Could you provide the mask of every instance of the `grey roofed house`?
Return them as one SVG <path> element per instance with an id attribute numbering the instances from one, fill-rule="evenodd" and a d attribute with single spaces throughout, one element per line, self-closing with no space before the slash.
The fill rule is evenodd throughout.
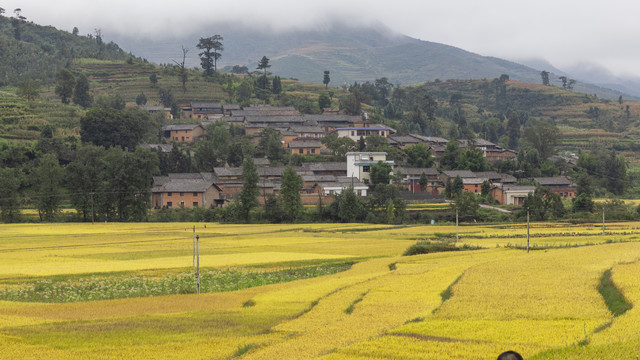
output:
<path id="1" fill-rule="evenodd" d="M 399 167 L 395 170 L 400 172 L 403 176 L 418 177 L 424 172 L 426 176 L 431 177 L 436 177 L 441 173 L 435 168 L 425 168 L 405 167 Z"/>
<path id="2" fill-rule="evenodd" d="M 271 164 L 270 160 L 268 158 L 264 157 L 265 158 L 253 158 L 254 164 L 257 166 L 270 166 Z"/>
<path id="3" fill-rule="evenodd" d="M 337 182 L 339 178 L 335 175 L 303 175 L 302 178 L 304 183 L 323 182 Z"/>
<path id="4" fill-rule="evenodd" d="M 347 170 L 347 166 L 346 162 L 320 162 L 318 163 L 304 163 L 303 166 L 306 169 L 315 173 L 334 172 L 342 172 L 346 175 Z"/>
<path id="5" fill-rule="evenodd" d="M 291 148 L 320 148 L 322 145 L 320 141 L 294 141 L 288 143 L 288 147 Z"/>
<path id="6" fill-rule="evenodd" d="M 221 191 L 219 187 L 211 181 L 200 180 L 190 179 L 173 179 L 160 187 L 156 187 L 152 188 L 152 192 L 204 192 L 208 190 L 212 185 L 219 191 Z"/>
<path id="7" fill-rule="evenodd" d="M 421 141 L 411 136 L 390 136 L 386 138 L 389 144 L 395 146 L 402 146 L 415 145 L 421 143 Z"/>
<path id="8" fill-rule="evenodd" d="M 472 171 L 468 170 L 446 170 L 442 172 L 442 176 L 443 175 L 448 178 L 456 178 L 454 177 L 459 176 L 462 178 L 475 178 L 476 176 Z"/>
<path id="9" fill-rule="evenodd" d="M 225 112 L 230 111 L 240 110 L 241 109 L 240 105 L 236 104 L 223 104 L 222 107 Z"/>
<path id="10" fill-rule="evenodd" d="M 487 178 L 490 182 L 494 183 L 513 184 L 518 180 L 513 176 L 508 174 L 500 173 L 493 171 L 488 171 L 486 172 L 474 172 L 475 175 L 480 178 Z"/>
<path id="11" fill-rule="evenodd" d="M 407 136 L 410 136 L 417 139 L 426 144 L 431 145 L 445 145 L 450 141 L 444 138 L 432 136 L 427 136 L 415 134 L 410 134 Z"/>
<path id="12" fill-rule="evenodd" d="M 148 148 L 157 151 L 159 150 L 164 153 L 168 153 L 172 151 L 173 147 L 173 144 L 140 144 L 139 146 L 143 148 Z"/>
<path id="13" fill-rule="evenodd" d="M 537 182 L 542 186 L 570 186 L 573 184 L 568 178 L 563 176 L 558 176 L 560 177 L 534 177 L 533 180 Z"/>
<path id="14" fill-rule="evenodd" d="M 168 177 L 170 176 L 153 176 L 153 185 L 154 187 L 158 187 L 162 186 L 171 181 L 172 180 Z"/>
<path id="15" fill-rule="evenodd" d="M 297 133 L 324 133 L 323 129 L 317 126 L 310 126 L 302 125 L 300 126 L 294 126 L 290 127 L 290 131 Z"/>
<path id="16" fill-rule="evenodd" d="M 227 177 L 241 177 L 242 175 L 242 168 L 240 167 L 214 167 L 213 172 L 218 178 Z"/>
<path id="17" fill-rule="evenodd" d="M 167 131 L 186 130 L 192 130 L 198 127 L 203 127 L 199 124 L 175 124 L 173 125 L 167 125 L 163 127 L 162 128 L 163 131 Z"/>
<path id="18" fill-rule="evenodd" d="M 276 123 L 291 124 L 291 126 L 297 125 L 301 125 L 305 123 L 305 119 L 301 116 L 297 115 L 287 115 L 283 116 L 277 115 L 271 116 L 259 115 L 255 116 L 245 115 L 245 121 L 250 124 L 261 123 L 269 124 Z"/>

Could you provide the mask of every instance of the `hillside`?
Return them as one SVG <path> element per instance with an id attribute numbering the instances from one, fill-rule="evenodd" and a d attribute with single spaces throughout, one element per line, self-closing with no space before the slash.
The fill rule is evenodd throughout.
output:
<path id="1" fill-rule="evenodd" d="M 44 84 L 53 82 L 56 74 L 61 68 L 66 67 L 76 58 L 92 58 L 110 60 L 124 60 L 131 56 L 126 53 L 113 42 L 106 43 L 92 35 L 88 36 L 75 35 L 65 31 L 58 30 L 50 26 L 42 26 L 26 21 L 18 21 L 0 15 L 0 70 L 0 85 L 16 85 L 27 79 L 32 79 Z"/>
<path id="2" fill-rule="evenodd" d="M 387 77 L 391 83 L 406 85 L 436 80 L 496 78 L 503 74 L 509 75 L 511 79 L 537 83 L 541 82 L 540 70 L 498 58 L 482 56 L 451 46 L 417 39 L 394 33 L 382 25 L 358 27 L 337 23 L 333 23 L 320 30 L 274 32 L 262 29 L 254 29 L 238 24 L 217 24 L 199 34 L 194 34 L 177 39 L 152 40 L 117 37 L 116 41 L 125 48 L 153 62 L 160 63 L 171 63 L 171 59 L 178 59 L 181 55 L 181 45 L 190 48 L 189 56 L 190 66 L 199 67 L 197 43 L 199 38 L 219 34 L 224 37 L 224 49 L 219 66 L 246 65 L 250 71 L 254 70 L 260 58 L 265 55 L 271 59 L 271 71 L 276 75 L 298 79 L 304 82 L 322 83 L 324 69 L 331 71 L 331 85 L 340 86 L 344 83 L 371 81 L 377 78 Z M 579 82 L 574 88 L 578 91 L 605 98 L 617 99 L 622 93 L 586 83 Z M 559 84 L 558 75 L 550 74 L 551 81 Z M 640 97 L 640 91 L 634 93 Z"/>

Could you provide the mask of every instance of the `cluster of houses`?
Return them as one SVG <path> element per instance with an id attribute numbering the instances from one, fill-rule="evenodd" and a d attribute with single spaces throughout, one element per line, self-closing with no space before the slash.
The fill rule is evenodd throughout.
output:
<path id="1" fill-rule="evenodd" d="M 319 141 L 325 136 L 332 133 L 357 141 L 362 137 L 378 135 L 386 139 L 389 145 L 402 149 L 417 144 L 425 144 L 437 159 L 444 153 L 448 139 L 411 134 L 397 137 L 395 129 L 381 124 L 370 124 L 366 116 L 348 116 L 334 109 L 327 109 L 320 115 L 301 114 L 292 107 L 255 106 L 242 108 L 237 105 L 203 102 L 193 102 L 182 107 L 183 117 L 197 120 L 197 124 L 166 125 L 162 130 L 162 135 L 168 143 L 145 145 L 169 153 L 173 142 L 191 143 L 206 139 L 205 126 L 220 120 L 243 127 L 246 135 L 251 136 L 258 141 L 262 129 L 272 128 L 280 132 L 283 149 L 291 154 L 320 155 L 332 153 Z M 516 177 L 495 172 L 439 171 L 434 168 L 420 168 L 402 167 L 392 161 L 387 161 L 385 152 L 351 152 L 346 154 L 346 162 L 330 162 L 308 163 L 294 169 L 303 180 L 302 198 L 303 204 L 316 204 L 320 201 L 331 202 L 335 196 L 351 186 L 359 196 L 367 197 L 370 168 L 380 161 L 387 162 L 391 166 L 403 189 L 410 193 L 443 194 L 446 183 L 458 177 L 462 179 L 464 191 L 479 194 L 484 183 L 489 182 L 491 197 L 501 205 L 519 205 L 536 187 L 516 185 Z M 238 167 L 218 167 L 207 173 L 173 174 L 154 178 L 152 189 L 152 204 L 153 208 L 192 207 L 209 207 L 223 206 L 233 200 L 241 191 L 243 182 L 242 169 Z M 278 194 L 281 187 L 281 179 L 285 168 L 281 166 L 272 166 L 267 159 L 253 159 L 258 167 L 259 180 L 259 201 L 264 202 L 269 194 Z M 460 146 L 480 149 L 488 162 L 517 158 L 517 151 L 503 148 L 482 138 L 471 141 L 459 140 Z M 548 187 L 564 198 L 575 198 L 575 185 L 565 177 L 533 178 L 541 186 Z M 156 107 L 141 107 L 152 112 L 162 111 Z M 426 176 L 427 182 L 419 181 Z"/>
<path id="2" fill-rule="evenodd" d="M 282 146 L 286 152 L 293 154 L 316 155 L 329 155 L 333 154 L 319 141 L 326 135 L 334 133 L 339 137 L 347 137 L 355 141 L 371 135 L 378 135 L 386 139 L 389 145 L 402 149 L 412 145 L 423 144 L 430 148 L 434 157 L 439 158 L 444 152 L 448 139 L 412 134 L 396 137 L 396 130 L 383 124 L 371 124 L 366 116 L 353 116 L 342 114 L 337 109 L 324 109 L 323 114 L 317 115 L 302 114 L 292 107 L 277 107 L 264 105 L 241 108 L 237 105 L 203 102 L 193 102 L 182 107 L 182 116 L 200 122 L 195 124 L 185 124 L 169 125 L 162 128 L 162 137 L 168 142 L 190 143 L 206 139 L 205 126 L 219 120 L 242 127 L 247 135 L 258 141 L 261 132 L 267 127 L 275 129 L 281 134 Z M 472 142 L 459 139 L 460 147 L 472 147 L 481 150 L 487 161 L 494 161 L 517 158 L 517 151 L 503 148 L 491 142 L 481 139 L 477 139 Z M 151 112 L 159 112 L 159 107 L 143 106 L 141 108 Z"/>
<path id="3" fill-rule="evenodd" d="M 346 162 L 333 162 L 307 163 L 294 169 L 304 182 L 301 197 L 303 204 L 318 204 L 321 200 L 325 203 L 331 202 L 336 196 L 352 186 L 358 196 L 367 197 L 371 167 L 380 161 L 388 163 L 394 170 L 394 175 L 399 178 L 400 186 L 406 191 L 413 193 L 425 192 L 436 195 L 444 192 L 446 183 L 458 177 L 462 179 L 464 191 L 480 195 L 483 182 L 488 182 L 491 186 L 490 196 L 501 205 L 521 205 L 528 194 L 534 191 L 536 187 L 516 185 L 516 178 L 510 175 L 493 172 L 475 172 L 464 170 L 439 171 L 434 168 L 422 168 L 400 167 L 392 161 L 387 160 L 385 152 L 349 152 Z M 224 205 L 232 201 L 242 190 L 243 180 L 242 167 L 220 167 L 205 173 L 172 174 L 155 177 L 152 189 L 152 204 L 153 208 L 192 207 L 203 207 L 207 208 Z M 267 159 L 254 159 L 257 165 L 259 194 L 258 199 L 263 204 L 268 194 L 279 194 L 281 187 L 281 181 L 285 168 L 281 166 L 270 166 Z M 541 177 L 532 179 L 542 186 L 547 187 L 565 199 L 575 197 L 575 185 L 565 177 Z M 421 177 L 426 177 L 428 182 L 420 181 Z"/>

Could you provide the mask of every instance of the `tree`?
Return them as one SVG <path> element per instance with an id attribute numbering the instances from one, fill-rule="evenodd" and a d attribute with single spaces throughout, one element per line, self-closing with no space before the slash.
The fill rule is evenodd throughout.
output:
<path id="1" fill-rule="evenodd" d="M 462 179 L 458 174 L 454 179 L 451 186 L 451 193 L 452 197 L 456 197 L 463 192 L 464 188 L 464 184 Z"/>
<path id="2" fill-rule="evenodd" d="M 88 144 L 79 147 L 76 153 L 76 159 L 67 165 L 65 175 L 65 183 L 68 188 L 74 190 L 69 194 L 71 203 L 78 213 L 82 214 L 84 221 L 96 218 L 97 212 L 99 207 L 98 203 L 99 195 L 96 195 L 100 189 L 106 174 L 103 159 L 105 152 L 104 148 Z"/>
<path id="3" fill-rule="evenodd" d="M 547 71 L 543 70 L 542 72 L 541 70 L 541 75 L 542 83 L 543 85 L 548 86 L 550 85 L 549 74 L 551 74 Z"/>
<path id="4" fill-rule="evenodd" d="M 32 101 L 39 97 L 40 87 L 38 83 L 29 78 L 25 78 L 22 82 L 18 88 L 16 93 L 18 96 L 26 98 L 28 101 Z"/>
<path id="5" fill-rule="evenodd" d="M 22 11 L 20 8 L 16 8 L 15 10 L 14 8 L 14 17 L 11 18 L 11 22 L 14 28 L 14 36 L 15 40 L 21 40 L 22 30 L 23 27 L 26 19 L 27 18 L 22 15 Z"/>
<path id="6" fill-rule="evenodd" d="M 326 92 L 321 92 L 318 98 L 318 104 L 320 109 L 329 108 L 331 107 L 331 100 L 329 96 Z"/>
<path id="7" fill-rule="evenodd" d="M 422 144 L 415 144 L 417 145 L 412 145 L 405 148 L 405 152 L 407 156 L 407 162 L 409 166 L 421 168 L 429 168 L 433 166 L 435 159 L 432 155 L 431 151 L 426 145 Z"/>
<path id="8" fill-rule="evenodd" d="M 188 79 L 188 75 L 185 66 L 187 52 L 190 50 L 182 46 L 182 49 L 183 57 L 181 62 L 176 62 L 178 61 L 173 60 L 179 68 L 179 78 L 182 85 L 183 93 L 186 93 L 186 83 Z"/>
<path id="9" fill-rule="evenodd" d="M 77 79 L 73 95 L 73 102 L 78 105 L 82 106 L 84 108 L 90 107 L 93 101 L 91 94 L 89 92 L 89 82 L 87 76 L 82 73 Z"/>
<path id="10" fill-rule="evenodd" d="M 353 186 L 349 186 L 349 187 L 343 190 L 341 194 L 337 195 L 334 203 L 337 203 L 338 210 L 337 213 L 338 218 L 343 222 L 354 222 L 358 220 L 361 216 L 364 210 L 364 205 L 360 197 L 356 195 Z"/>
<path id="11" fill-rule="evenodd" d="M 158 81 L 157 75 L 154 73 L 155 74 L 151 74 L 149 77 L 150 83 L 151 81 L 152 86 L 156 86 Z"/>
<path id="12" fill-rule="evenodd" d="M 74 27 L 72 31 L 72 35 L 77 36 L 79 32 L 79 29 L 76 27 Z"/>
<path id="13" fill-rule="evenodd" d="M 199 54 L 201 61 L 201 67 L 203 68 L 205 76 L 212 76 L 217 70 L 217 61 L 221 56 L 220 52 L 224 50 L 222 42 L 223 37 L 217 34 L 210 37 L 204 38 L 200 38 L 199 42 L 196 46 L 203 51 Z"/>
<path id="14" fill-rule="evenodd" d="M 274 128 L 268 127 L 260 132 L 260 136 L 259 147 L 266 157 L 273 162 L 282 159 L 283 151 L 281 137 L 281 133 Z"/>
<path id="15" fill-rule="evenodd" d="M 449 141 L 446 146 L 442 156 L 440 160 L 440 166 L 444 169 L 456 169 L 457 165 L 456 161 L 459 156 L 460 152 L 460 144 L 456 141 Z"/>
<path id="16" fill-rule="evenodd" d="M 330 71 L 328 70 L 326 70 L 324 71 L 323 84 L 325 84 L 325 88 L 328 88 L 328 84 L 330 83 Z"/>
<path id="17" fill-rule="evenodd" d="M 55 89 L 55 94 L 60 97 L 63 104 L 69 104 L 73 94 L 73 92 L 76 82 L 75 76 L 67 69 L 62 69 L 57 75 L 57 83 Z"/>
<path id="18" fill-rule="evenodd" d="M 282 176 L 282 184 L 280 194 L 282 198 L 284 212 L 285 212 L 289 220 L 294 221 L 299 217 L 304 209 L 301 201 L 300 192 L 303 187 L 303 183 L 302 179 L 295 171 L 292 166 L 287 166 Z"/>
<path id="19" fill-rule="evenodd" d="M 273 79 L 272 84 L 272 93 L 275 94 L 279 94 L 282 92 L 282 88 L 281 79 L 279 76 L 275 76 Z"/>
<path id="20" fill-rule="evenodd" d="M 382 161 L 378 161 L 378 163 L 371 166 L 370 169 L 370 178 L 372 186 L 379 184 L 389 184 L 391 177 L 392 169 L 391 165 L 387 163 Z"/>
<path id="21" fill-rule="evenodd" d="M 537 150 L 542 160 L 546 160 L 551 156 L 555 154 L 556 145 L 557 147 L 559 130 L 555 125 L 548 123 L 537 123 L 539 124 L 525 128 L 522 140 L 527 147 Z"/>
<path id="22" fill-rule="evenodd" d="M 7 168 L 0 168 L 0 220 L 6 223 L 18 222 L 20 215 L 20 205 L 18 193 L 20 186 L 20 174 L 17 169 Z"/>
<path id="23" fill-rule="evenodd" d="M 149 149 L 138 148 L 133 152 L 125 151 L 117 147 L 112 147 L 105 152 L 104 160 L 105 164 L 105 180 L 104 185 L 108 192 L 102 196 L 101 207 L 102 212 L 108 217 L 115 216 L 122 221 L 141 221 L 146 220 L 151 200 L 151 190 L 149 186 L 152 182 L 152 174 L 157 172 L 158 159 L 156 154 Z"/>
<path id="24" fill-rule="evenodd" d="M 257 67 L 258 70 L 262 70 L 264 71 L 263 76 L 260 77 L 257 82 L 259 86 L 259 88 L 263 89 L 267 89 L 269 82 L 267 76 L 267 69 L 272 66 L 269 63 L 269 59 L 265 56 L 263 56 L 259 63 Z"/>
<path id="25" fill-rule="evenodd" d="M 41 221 L 52 221 L 59 209 L 62 198 L 60 187 L 63 176 L 63 170 L 59 163 L 56 155 L 52 154 L 46 154 L 40 158 L 40 162 L 38 166 L 35 170 L 36 178 L 35 186 L 37 195 L 36 200 L 36 204 L 39 216 Z"/>
<path id="26" fill-rule="evenodd" d="M 133 151 L 143 138 L 147 134 L 154 131 L 149 113 L 145 111 L 133 108 L 124 110 L 119 110 L 111 108 L 92 108 L 81 118 L 80 123 L 81 126 L 80 133 L 82 141 L 86 143 L 89 142 L 95 145 L 107 148 L 116 146 Z"/>
<path id="27" fill-rule="evenodd" d="M 524 200 L 522 209 L 519 215 L 522 217 L 526 216 L 526 211 L 529 210 L 531 218 L 535 221 L 541 221 L 547 219 L 559 218 L 563 217 L 566 212 L 559 195 L 547 188 L 538 186 L 534 192 L 529 194 Z"/>
<path id="28" fill-rule="evenodd" d="M 428 184 L 428 178 L 425 172 L 423 171 L 420 176 L 418 183 L 419 183 L 422 189 L 422 191 L 426 191 Z"/>
<path id="29" fill-rule="evenodd" d="M 479 209 L 479 202 L 477 197 L 474 193 L 466 192 L 461 192 L 455 196 L 454 200 L 453 209 L 458 211 L 458 215 L 461 217 L 476 217 Z"/>
<path id="30" fill-rule="evenodd" d="M 239 213 L 240 219 L 249 223 L 251 210 L 258 205 L 258 200 L 257 198 L 259 194 L 258 183 L 259 178 L 256 167 L 252 158 L 245 158 L 242 168 L 243 178 L 243 184 L 242 189 L 238 196 L 239 206 Z"/>
<path id="31" fill-rule="evenodd" d="M 146 105 L 147 101 L 147 98 L 143 91 L 141 93 L 136 96 L 136 104 L 139 105 Z"/>

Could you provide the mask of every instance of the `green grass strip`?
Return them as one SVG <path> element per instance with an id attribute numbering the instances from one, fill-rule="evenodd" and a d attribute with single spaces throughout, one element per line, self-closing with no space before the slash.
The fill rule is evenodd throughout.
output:
<path id="1" fill-rule="evenodd" d="M 611 273 L 611 269 L 605 271 L 600 279 L 600 283 L 598 290 L 603 297 L 610 312 L 616 317 L 621 315 L 632 308 L 631 304 L 627 302 L 623 295 L 614 284 Z"/>

